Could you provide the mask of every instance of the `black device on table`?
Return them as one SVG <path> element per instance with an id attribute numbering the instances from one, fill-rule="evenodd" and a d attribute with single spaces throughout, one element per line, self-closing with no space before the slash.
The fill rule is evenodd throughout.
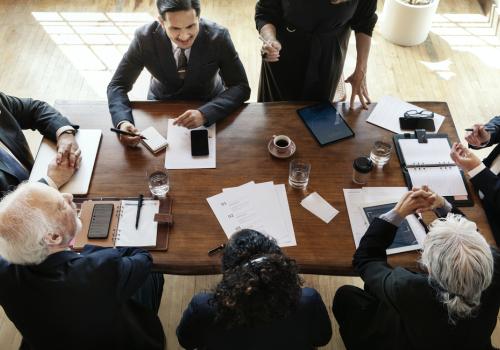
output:
<path id="1" fill-rule="evenodd" d="M 204 129 L 200 129 L 202 130 L 192 130 L 191 133 L 191 150 L 192 156 L 205 156 L 209 154 L 208 135 L 208 131 Z"/>
<path id="2" fill-rule="evenodd" d="M 399 118 L 400 126 L 401 130 L 409 130 L 424 129 L 431 132 L 435 131 L 434 113 L 430 111 L 420 110 L 422 111 L 412 110 L 404 112 L 404 116 Z"/>
<path id="3" fill-rule="evenodd" d="M 88 233 L 88 238 L 94 238 L 103 239 L 107 238 L 113 212 L 114 204 L 97 204 L 94 205 L 89 228 Z"/>

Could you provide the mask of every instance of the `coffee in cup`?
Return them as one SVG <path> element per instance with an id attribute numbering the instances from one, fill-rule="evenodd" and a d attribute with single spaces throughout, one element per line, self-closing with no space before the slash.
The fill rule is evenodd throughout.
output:
<path id="1" fill-rule="evenodd" d="M 283 153 L 288 151 L 290 147 L 291 143 L 291 139 L 288 136 L 284 135 L 276 135 L 278 136 L 273 136 L 273 143 L 278 153 Z"/>

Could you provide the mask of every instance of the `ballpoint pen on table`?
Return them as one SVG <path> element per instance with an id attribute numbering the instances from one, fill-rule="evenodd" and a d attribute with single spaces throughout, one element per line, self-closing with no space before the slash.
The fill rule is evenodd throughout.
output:
<path id="1" fill-rule="evenodd" d="M 147 138 L 139 134 L 137 134 L 130 132 L 122 130 L 115 128 L 110 128 L 111 131 L 116 133 L 118 134 L 130 136 L 134 137 L 138 136 L 143 140 L 147 140 Z"/>
<path id="2" fill-rule="evenodd" d="M 138 229 L 138 227 L 140 216 L 141 210 L 143 203 L 143 194 L 140 194 L 139 198 L 138 199 L 137 210 L 136 219 L 135 228 Z"/>
<path id="3" fill-rule="evenodd" d="M 217 247 L 208 251 L 208 255 L 211 256 L 212 256 L 219 252 L 220 251 L 221 251 L 225 248 L 226 244 L 222 244 Z"/>

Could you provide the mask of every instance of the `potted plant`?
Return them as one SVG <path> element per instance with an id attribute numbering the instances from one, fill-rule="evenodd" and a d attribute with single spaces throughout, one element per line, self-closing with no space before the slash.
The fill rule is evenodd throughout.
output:
<path id="1" fill-rule="evenodd" d="M 439 4 L 439 0 L 385 0 L 381 21 L 381 32 L 384 38 L 396 44 L 404 46 L 412 46 L 420 44 L 426 40 L 432 25 L 432 20 Z"/>

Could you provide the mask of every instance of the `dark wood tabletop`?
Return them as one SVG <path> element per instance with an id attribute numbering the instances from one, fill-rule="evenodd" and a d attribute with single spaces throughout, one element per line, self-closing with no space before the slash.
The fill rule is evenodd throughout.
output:
<path id="1" fill-rule="evenodd" d="M 349 111 L 344 103 L 336 106 L 355 133 L 354 137 L 321 148 L 295 112 L 306 103 L 251 103 L 217 124 L 217 169 L 185 170 L 170 170 L 170 195 L 173 200 L 174 224 L 170 233 L 168 252 L 153 252 L 155 268 L 166 273 L 179 274 L 220 274 L 220 256 L 208 257 L 207 251 L 227 241 L 226 236 L 205 199 L 221 192 L 223 188 L 237 186 L 253 180 L 257 182 L 273 181 L 277 184 L 285 183 L 297 242 L 297 247 L 284 248 L 285 253 L 297 260 L 302 273 L 349 275 L 354 274 L 351 262 L 355 247 L 342 189 L 361 187 L 352 182 L 352 162 L 356 157 L 369 154 L 373 142 L 382 138 L 391 142 L 393 133 L 365 122 L 373 106 L 367 111 Z M 164 165 L 165 151 L 154 155 L 144 147 L 129 148 L 122 145 L 115 134 L 110 131 L 111 119 L 106 102 L 57 101 L 55 107 L 83 128 L 99 128 L 103 130 L 103 136 L 88 196 L 136 196 L 140 193 L 149 194 L 146 173 L 148 168 Z M 286 134 L 298 145 L 294 157 L 308 160 L 312 165 L 308 192 L 315 191 L 341 212 L 327 225 L 301 206 L 300 201 L 306 193 L 290 188 L 287 183 L 289 159 L 276 159 L 268 153 L 267 144 L 272 135 Z M 193 102 L 134 102 L 133 106 L 136 125 L 140 130 L 152 125 L 165 136 L 168 116 L 178 116 L 186 110 L 199 106 Z M 394 152 L 389 163 L 381 170 L 373 171 L 366 186 L 405 186 L 398 159 Z M 418 106 L 447 116 L 439 132 L 448 134 L 452 141 L 459 141 L 447 104 L 443 102 L 415 102 Z M 492 234 L 478 198 L 474 196 L 475 206 L 462 209 L 470 220 L 475 221 L 487 240 L 493 245 Z M 413 269 L 417 267 L 418 252 L 410 252 L 389 256 L 391 264 Z M 425 220 L 433 220 L 432 215 Z"/>

